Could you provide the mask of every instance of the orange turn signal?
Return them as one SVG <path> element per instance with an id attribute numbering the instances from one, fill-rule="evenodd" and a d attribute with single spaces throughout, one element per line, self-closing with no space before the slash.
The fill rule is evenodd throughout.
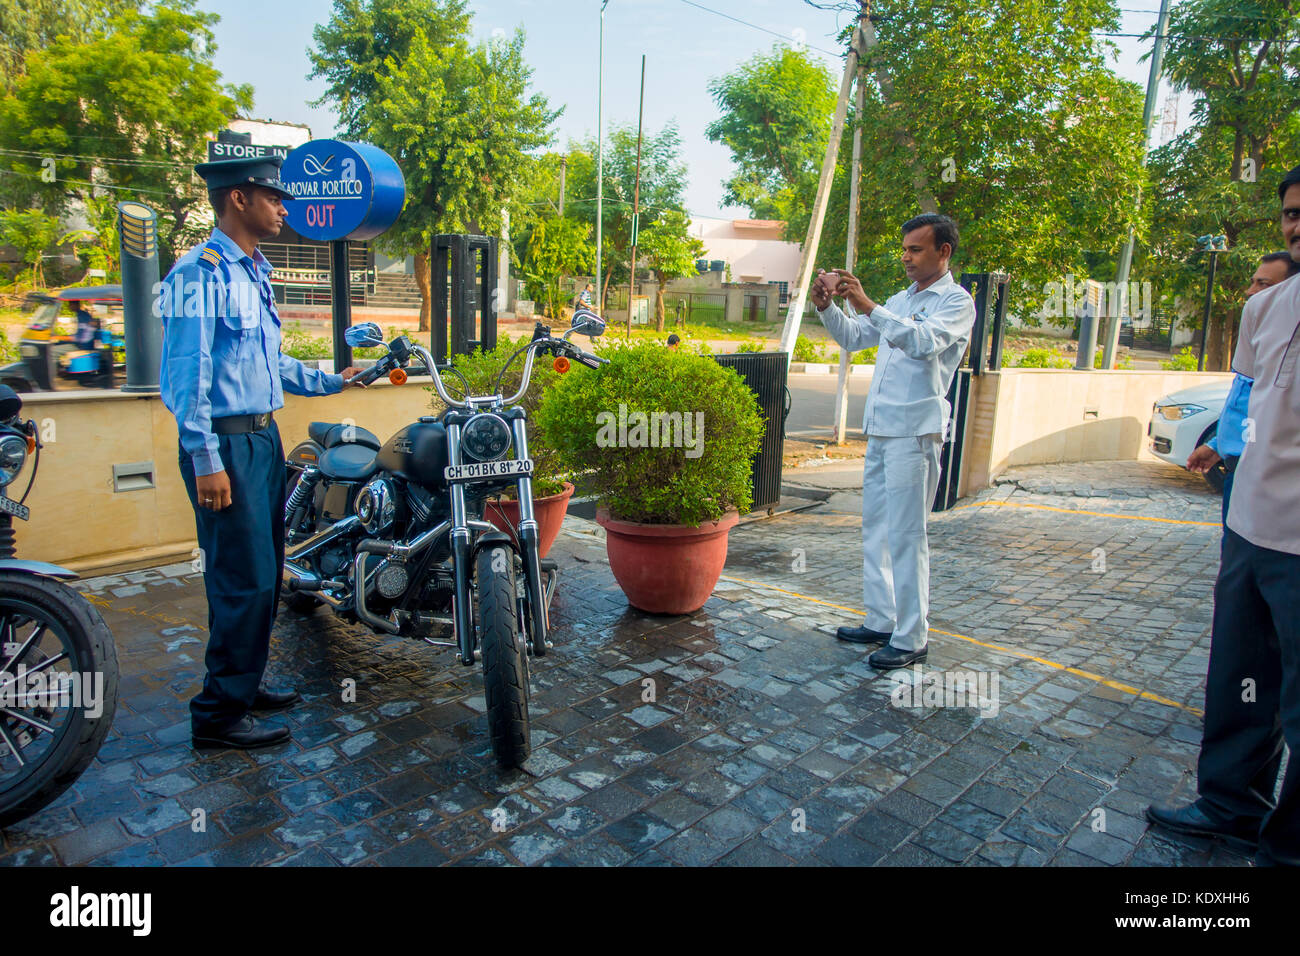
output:
<path id="1" fill-rule="evenodd" d="M 407 372 L 401 368 L 394 368 L 389 374 L 390 382 L 395 385 L 401 385 L 405 384 L 408 378 Z"/>
<path id="2" fill-rule="evenodd" d="M 554 359 L 553 366 L 556 372 L 563 374 L 567 373 L 569 371 L 571 363 L 567 357 L 559 356 Z"/>
<path id="3" fill-rule="evenodd" d="M 34 453 L 36 446 L 36 441 L 34 436 L 29 435 L 26 437 L 27 447 L 28 454 Z"/>

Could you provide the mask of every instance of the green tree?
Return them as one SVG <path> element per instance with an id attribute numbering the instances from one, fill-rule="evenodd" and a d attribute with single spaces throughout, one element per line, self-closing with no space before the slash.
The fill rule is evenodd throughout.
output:
<path id="1" fill-rule="evenodd" d="M 522 60 L 523 34 L 472 46 L 469 41 L 469 19 L 462 0 L 336 0 L 331 21 L 315 30 L 314 76 L 324 76 L 331 82 L 323 99 L 342 111 L 344 134 L 374 143 L 394 157 L 406 177 L 407 202 L 395 226 L 376 241 L 377 247 L 396 255 L 416 255 L 416 278 L 422 292 L 421 331 L 430 329 L 429 248 L 435 234 L 471 229 L 495 236 L 501 229 L 503 212 L 521 189 L 525 153 L 550 142 L 549 126 L 561 111 L 551 109 L 543 96 L 529 93 L 531 70 Z"/>
<path id="2" fill-rule="evenodd" d="M 709 83 L 709 91 L 723 114 L 705 128 L 708 140 L 728 146 L 738 171 L 725 183 L 725 204 L 749 207 L 754 218 L 791 220 L 798 217 L 798 208 L 815 190 L 836 104 L 836 77 L 808 53 L 777 45 L 770 53 L 758 54 L 731 73 Z"/>
<path id="3" fill-rule="evenodd" d="M 1281 247 L 1276 184 L 1300 154 L 1300 13 L 1289 0 L 1261 0 L 1246 7 L 1223 0 L 1187 0 L 1172 11 L 1164 70 L 1175 88 L 1196 96 L 1192 127 L 1151 154 L 1154 190 L 1152 238 L 1145 266 L 1167 295 L 1183 295 L 1196 302 L 1195 322 L 1201 322 L 1200 304 L 1207 279 L 1207 255 L 1196 251 L 1196 236 L 1223 233 L 1230 251 L 1219 256 L 1206 350 L 1206 369 L 1228 370 L 1245 292 L 1260 256 Z"/>
<path id="4" fill-rule="evenodd" d="M 90 39 L 105 26 L 112 17 L 126 10 L 137 10 L 141 0 L 0 0 L 0 85 L 0 91 L 8 91 L 25 71 L 25 62 L 29 53 L 47 48 L 60 36 L 67 36 L 80 43 Z"/>
<path id="5" fill-rule="evenodd" d="M 594 245 L 591 239 L 591 225 L 569 218 L 556 215 L 537 222 L 531 230 L 525 266 L 530 297 L 546 303 L 549 317 L 558 318 L 566 297 L 562 288 L 563 276 L 587 271 L 594 265 Z"/>
<path id="6" fill-rule="evenodd" d="M 690 219 L 682 210 L 670 209 L 662 212 L 639 236 L 638 252 L 656 279 L 655 313 L 658 332 L 664 331 L 665 318 L 664 301 L 664 285 L 672 279 L 695 274 L 695 260 L 706 253 L 702 242 L 689 234 Z"/>
<path id="7" fill-rule="evenodd" d="M 603 207 L 602 268 L 605 273 L 600 284 L 599 307 L 604 310 L 612 283 L 629 277 L 635 184 L 637 180 L 637 131 L 634 125 L 612 127 L 605 141 Z M 686 167 L 680 157 L 680 135 L 676 124 L 670 123 L 657 133 L 642 136 L 640 176 L 640 232 L 651 229 L 659 216 L 668 211 L 683 209 L 687 175 Z M 573 194 L 582 198 L 575 206 L 575 215 L 581 214 L 594 224 L 596 209 L 596 142 L 588 139 L 577 146 L 590 161 L 570 165 L 568 182 Z"/>
<path id="8" fill-rule="evenodd" d="M 35 288 L 44 288 L 45 284 L 42 267 L 43 255 L 55 245 L 60 233 L 59 219 L 37 210 L 0 210 L 0 243 L 12 246 L 17 250 L 23 263 L 30 267 L 30 285 Z"/>
<path id="9" fill-rule="evenodd" d="M 848 184 L 853 124 L 863 128 L 857 269 L 881 296 L 905 281 L 898 254 L 900 223 L 923 211 L 936 209 L 957 219 L 963 239 L 953 271 L 999 269 L 1013 275 L 1011 310 L 1023 316 L 1040 310 L 1046 284 L 1070 274 L 1085 275 L 1091 252 L 1110 262 L 1132 223 L 1144 237 L 1147 224 L 1135 214 L 1134 197 L 1146 178 L 1142 167 L 1141 90 L 1108 69 L 1106 41 L 1096 33 L 1118 28 L 1115 0 L 976 0 L 958 5 L 945 0 L 880 0 L 872 6 L 879 43 L 866 56 L 863 115 L 851 116 L 842 142 L 817 264 L 825 268 L 842 266 L 847 230 Z M 807 232 L 816 180 L 807 176 L 798 196 L 789 201 L 787 235 L 801 240 Z"/>
<path id="10" fill-rule="evenodd" d="M 215 47 L 211 27 L 217 15 L 193 11 L 193 0 L 163 0 L 148 15 L 129 9 L 112 18 L 105 30 L 83 43 L 61 35 L 46 49 L 27 56 L 27 72 L 0 104 L 0 148 L 5 150 L 6 179 L 21 180 L 26 190 L 21 205 L 36 205 L 55 215 L 75 201 L 87 206 L 104 194 L 133 198 L 160 210 L 160 245 L 164 263 L 200 237 L 204 227 L 194 214 L 206 205 L 206 193 L 191 167 L 205 158 L 206 139 L 252 103 L 251 87 L 221 87 L 219 72 L 210 64 Z"/>

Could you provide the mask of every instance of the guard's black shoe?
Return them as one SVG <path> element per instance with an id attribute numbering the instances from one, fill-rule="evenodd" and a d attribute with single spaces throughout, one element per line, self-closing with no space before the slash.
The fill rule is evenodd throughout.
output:
<path id="1" fill-rule="evenodd" d="M 255 749 L 270 746 L 288 741 L 291 734 L 287 727 L 267 723 L 249 715 L 247 715 L 230 727 L 223 730 L 194 730 L 192 740 L 195 747 L 215 747 L 239 749 Z"/>
<path id="2" fill-rule="evenodd" d="M 887 645 L 869 655 L 868 664 L 875 669 L 886 670 L 904 667 L 927 660 L 928 654 L 928 645 L 916 651 L 906 651 L 896 648 L 891 645 Z"/>
<path id="3" fill-rule="evenodd" d="M 253 710 L 262 711 L 271 711 L 284 709 L 292 706 L 301 700 L 301 695 L 295 690 L 290 689 L 280 690 L 273 690 L 263 687 L 258 690 L 252 708 Z"/>
<path id="4" fill-rule="evenodd" d="M 1254 852 L 1258 844 L 1258 835 L 1211 817 L 1195 802 L 1180 808 L 1152 805 L 1147 808 L 1146 817 L 1154 825 L 1176 833 L 1218 839 L 1238 849 Z"/>
<path id="5" fill-rule="evenodd" d="M 865 645 L 878 644 L 887 644 L 892 636 L 892 632 L 882 632 L 863 627 L 839 627 L 836 632 L 837 639 L 846 642 Z"/>

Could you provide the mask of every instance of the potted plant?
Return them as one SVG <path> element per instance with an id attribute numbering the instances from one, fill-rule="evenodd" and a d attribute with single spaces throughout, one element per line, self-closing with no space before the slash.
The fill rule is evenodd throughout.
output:
<path id="1" fill-rule="evenodd" d="M 606 529 L 607 552 L 613 574 L 632 605 L 650 613 L 681 614 L 696 611 L 709 598 L 725 563 L 728 532 L 752 503 L 751 462 L 761 443 L 763 422 L 753 393 L 735 372 L 704 356 L 671 349 L 656 342 L 644 341 L 601 351 L 610 362 L 594 374 L 570 375 L 544 394 L 537 418 L 564 467 L 574 474 L 584 473 L 599 503 L 597 519 Z"/>
<path id="2" fill-rule="evenodd" d="M 560 377 L 549 357 L 543 356 L 536 359 L 528 391 L 520 403 L 527 413 L 529 456 L 535 461 L 532 479 L 534 516 L 538 524 L 540 557 L 545 557 L 559 534 L 575 486 L 562 477 L 557 454 L 536 416 L 543 395 Z M 495 349 L 454 356 L 452 363 L 467 379 L 472 390 L 480 394 L 491 394 L 498 390 L 507 397 L 517 390 L 522 379 L 524 356 L 519 356 L 497 386 L 497 377 L 513 353 L 528 342 L 528 336 L 515 340 L 503 335 L 499 337 Z M 488 499 L 483 517 L 507 534 L 516 535 L 519 518 L 519 507 L 512 487 L 505 497 Z M 433 387 L 428 385 L 433 409 L 439 414 L 446 409 Z M 457 397 L 458 378 L 454 375 L 444 376 L 451 395 Z"/>

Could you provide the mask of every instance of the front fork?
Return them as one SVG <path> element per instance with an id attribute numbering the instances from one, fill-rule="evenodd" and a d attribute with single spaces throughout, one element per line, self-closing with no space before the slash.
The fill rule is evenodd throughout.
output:
<path id="1" fill-rule="evenodd" d="M 452 521 L 451 542 L 453 557 L 453 581 L 454 589 L 453 620 L 461 662 L 468 667 L 474 664 L 474 638 L 472 618 L 472 577 L 473 541 L 467 518 L 464 484 L 457 482 L 451 486 Z M 520 508 L 519 538 L 531 634 L 533 656 L 544 656 L 549 648 L 549 619 L 538 554 L 539 533 L 532 506 L 531 479 L 525 475 L 517 480 Z M 522 409 L 511 409 L 505 413 L 512 421 L 517 458 L 523 459 L 528 457 L 525 417 Z M 460 463 L 461 415 L 450 413 L 447 428 L 449 461 Z"/>

